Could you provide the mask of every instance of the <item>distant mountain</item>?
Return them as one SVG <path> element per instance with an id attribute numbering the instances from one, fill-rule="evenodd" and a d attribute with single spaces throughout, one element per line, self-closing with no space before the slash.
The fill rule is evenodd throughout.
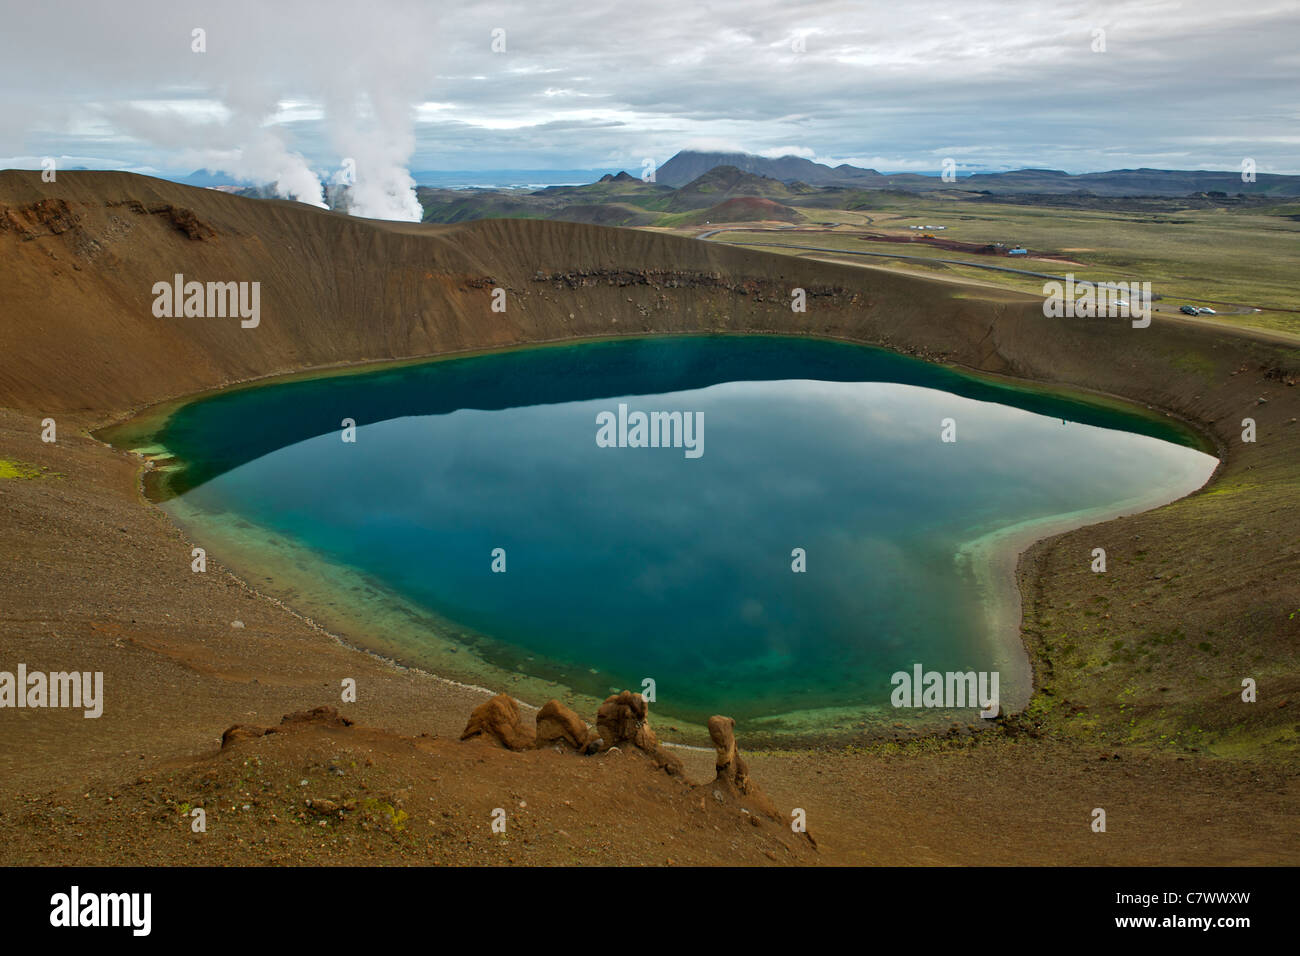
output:
<path id="1" fill-rule="evenodd" d="M 534 190 L 417 188 L 426 222 L 454 223 L 483 218 L 534 218 L 626 226 L 670 226 L 738 221 L 780 221 L 796 223 L 826 216 L 811 210 L 862 209 L 882 201 L 890 192 L 898 196 L 949 194 L 954 200 L 1052 205 L 1065 203 L 1080 208 L 1108 208 L 1115 203 L 1154 208 L 1171 203 L 1205 209 L 1224 204 L 1272 203 L 1300 196 L 1300 176 L 1260 174 L 1256 183 L 1243 184 L 1237 172 L 1140 169 L 1078 174 L 1052 169 L 1030 169 L 970 175 L 949 184 L 936 175 L 886 174 L 845 164 L 833 167 L 792 156 L 772 159 L 744 154 L 683 151 L 659 169 L 654 183 L 626 171 L 611 171 L 584 185 L 554 185 Z M 346 208 L 346 196 L 330 196 L 331 207 Z M 701 170 L 683 183 L 678 177 Z M 732 162 L 710 165 L 721 158 Z"/>
<path id="2" fill-rule="evenodd" d="M 734 166 L 717 166 L 679 188 L 664 209 L 671 212 L 687 211 L 707 208 L 733 198 L 746 197 L 757 197 L 778 200 L 787 200 L 816 190 L 803 182 L 794 181 L 787 185 L 778 179 L 746 172 Z"/>
<path id="3" fill-rule="evenodd" d="M 683 186 L 719 166 L 728 166 L 746 172 L 786 182 L 800 181 L 812 185 L 865 185 L 869 182 L 882 185 L 889 179 L 875 170 L 858 168 L 846 164 L 833 168 L 801 157 L 787 156 L 774 159 L 742 153 L 700 152 L 687 150 L 679 152 L 656 170 L 656 181 L 671 186 Z"/>
<path id="4" fill-rule="evenodd" d="M 945 182 L 937 175 L 928 176 L 912 173 L 884 174 L 872 169 L 843 164 L 832 167 L 795 156 L 769 158 L 743 153 L 696 152 L 687 150 L 678 153 L 657 170 L 656 181 L 671 186 L 682 187 L 720 165 L 789 183 L 799 182 L 815 186 L 869 189 L 903 189 L 909 191 L 951 189 L 1010 194 L 1026 193 L 1059 194 L 1085 193 L 1102 197 L 1131 196 L 1183 196 L 1213 192 L 1283 197 L 1300 196 L 1300 176 L 1259 173 L 1254 183 L 1243 183 L 1239 171 L 1130 169 L 1080 174 L 1048 169 L 1029 169 L 962 176 L 954 183 Z"/>
<path id="5" fill-rule="evenodd" d="M 203 168 L 192 172 L 186 176 L 174 178 L 174 181 L 189 185 L 201 187 L 229 186 L 234 185 L 253 185 L 250 181 L 222 172 Z"/>
<path id="6" fill-rule="evenodd" d="M 999 193 L 1072 193 L 1081 192 L 1104 197 L 1135 196 L 1187 196 L 1199 193 L 1217 192 L 1227 194 L 1268 195 L 1281 197 L 1300 196 L 1300 176 L 1258 174 L 1254 183 L 1243 183 L 1240 173 L 1235 171 L 1173 170 L 1138 168 L 1079 174 L 1070 174 L 1059 170 L 1027 169 L 991 174 L 976 174 L 959 180 L 961 188 Z"/>
<path id="7" fill-rule="evenodd" d="M 540 198 L 570 202 L 602 202 L 617 198 L 635 202 L 649 201 L 653 196 L 672 193 L 671 188 L 661 184 L 644 182 L 639 177 L 630 175 L 625 171 L 620 171 L 616 174 L 606 174 L 596 181 L 583 185 L 562 185 L 548 186 L 529 194 Z"/>
<path id="8" fill-rule="evenodd" d="M 602 176 L 619 172 L 611 168 L 590 169 L 497 169 L 475 170 L 432 170 L 412 171 L 411 175 L 417 186 L 427 186 L 435 188 L 476 187 L 493 188 L 536 188 L 548 185 L 590 183 Z"/>

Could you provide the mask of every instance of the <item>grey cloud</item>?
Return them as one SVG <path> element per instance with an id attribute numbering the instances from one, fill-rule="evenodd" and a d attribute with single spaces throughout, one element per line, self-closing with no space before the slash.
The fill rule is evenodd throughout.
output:
<path id="1" fill-rule="evenodd" d="M 405 170 L 492 164 L 523 168 L 638 165 L 645 155 L 661 160 L 693 142 L 714 141 L 757 152 L 788 144 L 806 147 L 822 160 L 889 157 L 898 168 L 935 169 L 942 154 L 985 168 L 1049 166 L 1077 171 L 1138 165 L 1234 168 L 1249 154 L 1267 172 L 1300 172 L 1297 159 L 1300 11 L 1293 2 L 1041 2 L 1027 8 L 994 0 L 887 2 L 732 0 L 635 6 L 575 5 L 566 0 L 461 4 L 404 0 L 198 3 L 154 0 L 48 5 L 3 0 L 0 75 L 0 155 L 93 154 L 174 170 L 203 150 L 256 154 L 263 168 L 293 161 L 326 174 L 348 156 L 371 178 L 374 208 L 395 215 L 410 210 Z M 238 118 L 223 126 L 202 126 L 184 103 L 219 99 Z M 265 125 L 284 100 L 315 104 L 326 118 Z M 141 110 L 135 103 L 180 100 L 179 113 Z M 207 29 L 208 53 L 190 53 L 190 30 Z M 416 122 L 413 106 L 428 101 L 451 105 Z M 505 29 L 507 53 L 491 52 L 491 31 Z M 1106 53 L 1092 53 L 1093 29 L 1106 30 Z M 795 35 L 806 36 L 806 53 L 789 48 Z"/>

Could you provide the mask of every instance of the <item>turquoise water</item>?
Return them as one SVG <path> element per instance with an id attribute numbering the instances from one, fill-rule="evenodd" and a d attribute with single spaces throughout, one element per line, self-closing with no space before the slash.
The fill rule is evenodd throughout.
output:
<path id="1" fill-rule="evenodd" d="M 304 544 L 333 562 L 351 567 L 456 626 L 479 656 L 502 668 L 556 681 L 595 697 L 654 678 L 658 709 L 693 720 L 721 711 L 743 719 L 827 708 L 888 708 L 891 674 L 920 662 L 929 670 L 992 670 L 1008 651 L 990 631 L 976 573 L 957 557 L 963 545 L 1007 525 L 1113 505 L 1165 487 L 1183 494 L 1207 478 L 1215 461 L 1194 448 L 1192 438 L 1164 422 L 978 380 L 886 352 L 843 344 L 770 337 L 692 337 L 618 341 L 511 352 L 228 392 L 179 409 L 157 438 L 187 466 L 169 475 L 170 489 L 211 522 L 246 521 Z M 698 458 L 685 447 L 600 447 L 598 415 L 628 411 L 677 411 L 702 418 Z M 354 444 L 341 440 L 343 418 L 358 422 Z M 944 418 L 955 421 L 956 442 L 941 441 Z M 791 570 L 796 548 L 806 553 L 806 572 Z M 504 549 L 505 572 L 493 572 L 493 549 Z"/>

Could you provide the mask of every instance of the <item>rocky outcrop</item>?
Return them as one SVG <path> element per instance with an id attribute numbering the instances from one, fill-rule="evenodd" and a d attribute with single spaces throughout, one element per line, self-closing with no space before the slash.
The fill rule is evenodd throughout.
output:
<path id="1" fill-rule="evenodd" d="M 43 199 L 26 205 L 17 207 L 0 206 L 0 233 L 13 230 L 25 242 L 44 235 L 59 235 L 76 227 L 80 218 L 73 213 L 68 203 L 61 199 Z"/>
<path id="2" fill-rule="evenodd" d="M 536 723 L 536 746 L 540 747 L 554 743 L 564 744 L 581 753 L 591 753 L 598 749 L 601 740 L 596 733 L 571 709 L 557 700 L 552 699 L 545 704 L 537 714 Z"/>
<path id="3" fill-rule="evenodd" d="M 475 707 L 460 740 L 484 737 L 492 739 L 512 750 L 523 750 L 532 747 L 535 742 L 535 732 L 523 724 L 517 702 L 507 694 L 502 693 Z"/>
<path id="4" fill-rule="evenodd" d="M 597 730 L 606 748 L 631 744 L 643 750 L 651 750 L 659 744 L 648 722 L 648 705 L 641 694 L 625 690 L 609 697 L 599 707 L 596 718 Z"/>
<path id="5" fill-rule="evenodd" d="M 602 751 L 617 746 L 630 745 L 650 755 L 660 767 L 672 775 L 680 775 L 683 771 L 683 765 L 679 758 L 667 751 L 660 745 L 648 719 L 648 704 L 641 694 L 625 690 L 609 697 L 599 707 L 596 720 L 598 733 L 602 741 Z"/>
<path id="6" fill-rule="evenodd" d="M 716 750 L 716 774 L 715 785 L 735 795 L 749 795 L 754 787 L 749 778 L 747 764 L 739 752 L 734 732 L 735 720 L 729 717 L 715 715 L 708 720 L 708 729 Z"/>
<path id="7" fill-rule="evenodd" d="M 74 229 L 81 223 L 82 216 L 74 211 L 66 200 L 51 198 L 16 207 L 0 205 L 0 233 L 12 231 L 25 241 L 44 236 L 59 235 Z M 192 209 L 168 203 L 158 202 L 147 204 L 134 200 L 118 202 L 107 202 L 106 207 L 125 207 L 139 215 L 159 215 L 190 240 L 203 240 L 213 238 L 218 234 L 211 225 L 200 219 Z"/>
<path id="8" fill-rule="evenodd" d="M 215 237 L 217 233 L 213 227 L 199 218 L 192 209 L 163 202 L 144 203 L 137 200 L 125 200 L 118 202 L 106 202 L 107 208 L 124 207 L 138 215 L 158 215 L 166 219 L 172 226 L 192 240 L 203 240 Z"/>
<path id="9" fill-rule="evenodd" d="M 770 298 L 788 302 L 789 290 L 786 285 L 774 279 L 748 277 L 743 279 L 737 279 L 717 273 L 696 272 L 687 270 L 617 269 L 590 268 L 550 272 L 538 270 L 533 275 L 534 282 L 551 284 L 555 288 L 579 289 L 606 286 L 618 288 L 647 287 L 657 290 L 674 289 L 707 289 L 754 297 L 759 302 L 766 293 Z M 858 300 L 851 290 L 835 285 L 808 284 L 804 288 L 808 298 L 844 297 L 849 304 L 855 304 Z"/>
<path id="10" fill-rule="evenodd" d="M 284 716 L 279 727 L 270 728 L 269 733 L 282 732 L 288 729 L 304 725 L 311 725 L 338 728 L 350 727 L 354 724 L 352 720 L 339 714 L 335 707 L 329 706 L 321 706 L 310 710 L 297 712 Z"/>
<path id="11" fill-rule="evenodd" d="M 684 768 L 681 760 L 661 745 L 649 723 L 647 703 L 641 694 L 625 690 L 606 699 L 599 707 L 594 731 L 573 710 L 557 700 L 550 700 L 538 711 L 535 729 L 524 725 L 517 703 L 508 694 L 500 694 L 474 708 L 461 739 L 485 738 L 493 740 L 512 750 L 522 750 L 558 744 L 582 754 L 606 753 L 618 747 L 619 752 L 632 748 L 649 756 L 657 766 L 672 775 L 682 775 Z"/>
<path id="12" fill-rule="evenodd" d="M 239 741 L 259 738 L 267 734 L 267 728 L 252 725 L 236 724 L 226 729 L 223 733 L 220 747 L 224 749 L 228 746 Z"/>
<path id="13" fill-rule="evenodd" d="M 199 219 L 193 211 L 184 207 L 167 206 L 165 210 L 160 210 L 177 230 L 183 233 L 191 240 L 202 240 L 215 237 L 216 232 L 211 226 Z"/>
<path id="14" fill-rule="evenodd" d="M 715 714 L 708 721 L 709 733 L 716 750 L 716 776 L 712 785 L 714 796 L 721 800 L 731 797 L 775 821 L 783 820 L 776 808 L 759 787 L 750 778 L 747 762 L 741 756 L 734 732 L 735 719 Z M 805 833 L 806 838 L 815 846 L 812 837 Z"/>
<path id="15" fill-rule="evenodd" d="M 297 712 L 283 716 L 280 725 L 269 727 L 246 724 L 233 725 L 223 732 L 221 745 L 223 749 L 241 740 L 255 739 L 272 734 L 292 732 L 310 727 L 323 727 L 340 729 L 353 726 L 352 720 L 339 714 L 335 707 L 329 706 L 322 706 L 309 710 Z"/>

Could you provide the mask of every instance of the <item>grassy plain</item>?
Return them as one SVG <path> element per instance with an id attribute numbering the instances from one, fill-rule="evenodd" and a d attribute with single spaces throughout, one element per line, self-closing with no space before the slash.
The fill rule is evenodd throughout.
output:
<path id="1" fill-rule="evenodd" d="M 776 230 L 749 224 L 712 224 L 710 240 L 735 244 L 774 243 L 769 252 L 825 258 L 933 276 L 976 281 L 1040 295 L 1044 279 L 978 267 L 993 265 L 1060 275 L 1072 272 L 1079 280 L 1151 281 L 1153 292 L 1175 308 L 1184 303 L 1209 306 L 1221 313 L 1213 320 L 1300 335 L 1300 203 L 1250 204 L 1230 201 L 1181 205 L 1177 200 L 1094 200 L 1091 204 L 1057 205 L 988 202 L 968 194 L 954 198 L 861 191 L 842 209 L 800 209 L 820 225 Z M 1023 245 L 1031 251 L 1027 259 L 945 250 L 920 240 L 901 245 L 863 239 L 861 233 L 908 235 L 912 225 L 945 225 L 935 237 L 963 242 Z M 803 252 L 800 248 L 885 253 L 885 257 Z M 1043 255 L 1064 257 L 1066 261 L 1038 258 Z M 679 230 L 699 235 L 699 227 Z M 1231 311 L 1235 307 L 1262 311 Z"/>

